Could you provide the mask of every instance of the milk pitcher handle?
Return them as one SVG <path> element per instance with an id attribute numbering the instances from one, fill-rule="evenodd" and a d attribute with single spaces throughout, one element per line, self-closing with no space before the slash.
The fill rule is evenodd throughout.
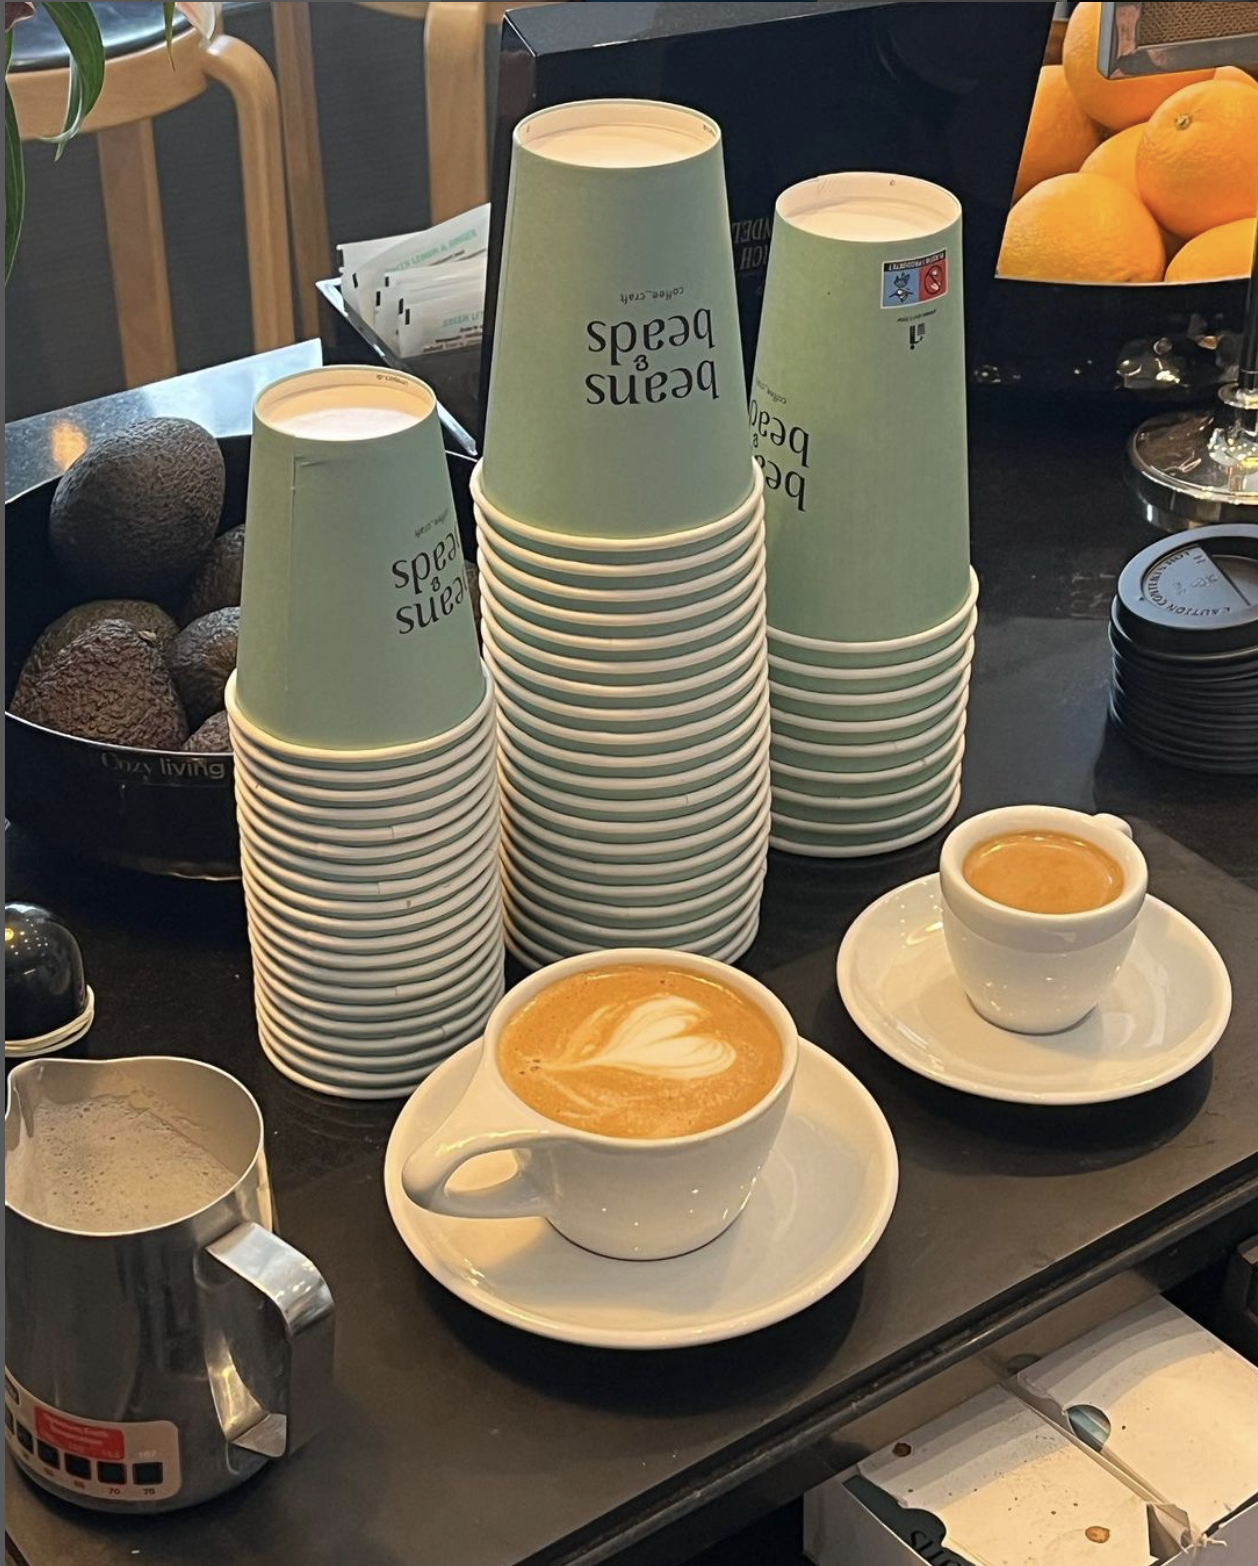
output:
<path id="1" fill-rule="evenodd" d="M 293 1452 L 326 1423 L 330 1410 L 333 1373 L 334 1307 L 330 1291 L 321 1274 L 307 1258 L 273 1232 L 248 1220 L 205 1248 L 207 1255 L 259 1293 L 266 1302 L 269 1330 L 279 1334 L 283 1353 L 282 1408 L 268 1409 L 252 1427 L 234 1437 L 234 1444 L 272 1458 Z"/>

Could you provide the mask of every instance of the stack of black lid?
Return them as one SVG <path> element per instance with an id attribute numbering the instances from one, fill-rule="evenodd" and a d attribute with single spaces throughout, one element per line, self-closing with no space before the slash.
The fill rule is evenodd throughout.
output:
<path id="1" fill-rule="evenodd" d="M 1161 760 L 1196 770 L 1217 773 L 1258 773 L 1258 524 L 1235 523 L 1199 528 L 1159 540 L 1132 559 L 1121 574 L 1111 612 L 1110 637 L 1114 659 L 1111 694 L 1111 717 L 1132 743 Z"/>

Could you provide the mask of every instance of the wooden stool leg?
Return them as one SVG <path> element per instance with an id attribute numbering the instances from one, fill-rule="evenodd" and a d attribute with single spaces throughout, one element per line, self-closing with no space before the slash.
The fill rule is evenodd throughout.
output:
<path id="1" fill-rule="evenodd" d="M 255 351 L 261 352 L 293 342 L 292 284 L 289 257 L 279 104 L 274 78 L 262 57 L 242 40 L 222 35 L 203 49 L 205 75 L 223 84 L 233 96 L 238 123 Z"/>
<path id="2" fill-rule="evenodd" d="M 291 0 L 271 7 L 283 132 L 283 141 L 292 237 L 299 294 L 299 314 L 304 335 L 318 336 L 318 302 L 314 284 L 332 273 L 331 263 L 308 0 Z"/>
<path id="3" fill-rule="evenodd" d="M 433 0 L 426 14 L 424 40 L 431 220 L 436 223 L 487 200 L 486 98 L 485 93 L 485 0 Z"/>
<path id="4" fill-rule="evenodd" d="M 177 366 L 160 199 L 151 119 L 143 119 L 96 133 L 105 217 L 126 386 L 135 387 L 175 375 Z"/>

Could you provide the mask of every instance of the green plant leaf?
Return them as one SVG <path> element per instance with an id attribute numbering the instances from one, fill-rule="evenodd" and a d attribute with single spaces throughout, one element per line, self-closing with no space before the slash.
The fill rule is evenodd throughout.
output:
<path id="1" fill-rule="evenodd" d="M 176 6 L 173 0 L 166 0 L 162 7 L 163 13 L 165 42 L 169 54 L 173 44 L 173 29 Z M 174 62 L 172 57 L 172 68 Z"/>
<path id="2" fill-rule="evenodd" d="M 84 119 L 97 101 L 105 80 L 105 56 L 98 23 L 90 5 L 83 0 L 47 0 L 46 9 L 69 49 L 69 86 L 65 119 L 62 132 L 48 139 L 57 146 L 59 158 L 66 143 L 76 135 Z"/>
<path id="3" fill-rule="evenodd" d="M 6 83 L 5 96 L 5 274 L 6 285 L 14 262 L 22 225 L 24 206 L 24 170 L 22 149 L 13 102 Z M 6 69 L 11 48 L 11 36 L 6 51 Z"/>

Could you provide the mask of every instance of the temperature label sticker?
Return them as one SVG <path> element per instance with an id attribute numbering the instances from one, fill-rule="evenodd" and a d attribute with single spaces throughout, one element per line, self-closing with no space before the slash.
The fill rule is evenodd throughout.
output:
<path id="1" fill-rule="evenodd" d="M 946 249 L 930 255 L 883 263 L 881 308 L 901 308 L 929 302 L 946 295 L 948 288 L 948 262 Z"/>

